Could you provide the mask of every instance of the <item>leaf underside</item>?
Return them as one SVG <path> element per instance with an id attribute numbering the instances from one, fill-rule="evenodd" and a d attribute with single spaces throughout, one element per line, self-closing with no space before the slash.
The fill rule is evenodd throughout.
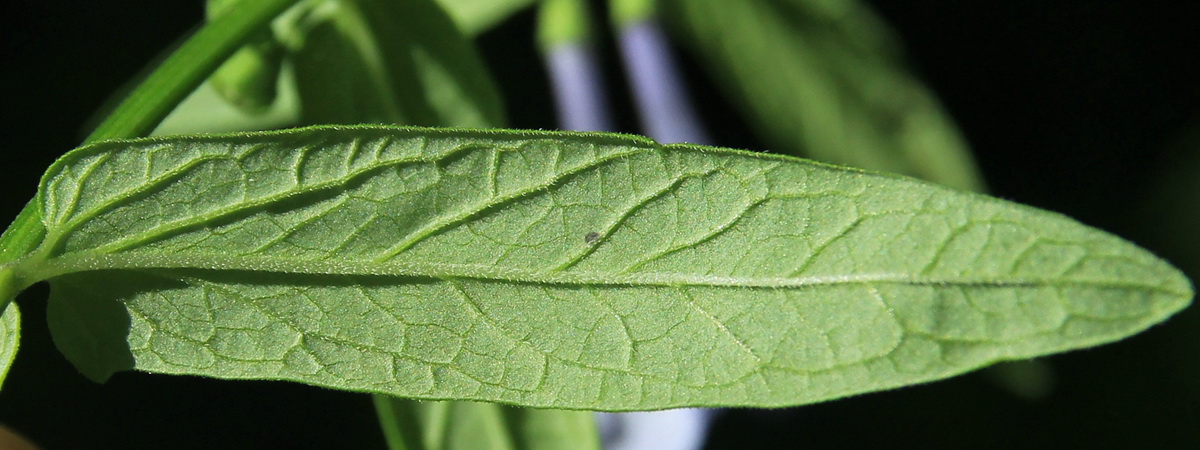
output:
<path id="1" fill-rule="evenodd" d="M 49 170 L 39 194 L 48 238 L 19 268 L 24 279 L 51 279 L 50 324 L 58 347 L 86 374 L 98 380 L 125 369 L 237 379 L 282 379 L 335 388 L 425 399 L 464 399 L 558 408 L 637 410 L 689 406 L 790 406 L 943 378 L 1002 360 L 1024 358 L 1112 341 L 1140 331 L 1186 306 L 1193 294 L 1188 280 L 1166 263 L 1125 241 L 1057 214 L 901 177 L 868 173 L 794 159 L 604 134 L 446 130 L 385 127 L 320 127 L 280 132 L 101 143 L 69 153 Z"/>

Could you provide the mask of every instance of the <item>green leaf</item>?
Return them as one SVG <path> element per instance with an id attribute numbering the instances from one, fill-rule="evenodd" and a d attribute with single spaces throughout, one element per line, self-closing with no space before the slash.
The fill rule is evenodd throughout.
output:
<path id="1" fill-rule="evenodd" d="M 1193 294 L 1189 281 L 1170 265 L 1131 244 L 1057 214 L 901 177 L 869 173 L 784 157 L 684 145 L 663 145 L 624 135 L 375 127 L 322 127 L 278 132 L 106 142 L 73 151 L 50 167 L 38 196 L 48 234 L 41 247 L 12 269 L 24 280 L 51 279 L 50 326 L 61 351 L 86 374 L 100 380 L 121 369 L 243 379 L 275 379 L 421 399 L 465 399 L 559 408 L 635 410 L 688 406 L 772 406 L 795 405 L 943 378 L 1002 360 L 1026 358 L 1114 341 L 1156 324 L 1188 304 Z"/>
<path id="2" fill-rule="evenodd" d="M 16 303 L 9 303 L 0 316 L 0 388 L 1 388 L 19 347 L 20 329 L 20 315 Z M 0 267 L 0 285 L 10 282 L 6 277 L 7 273 Z M 4 287 L 0 286 L 1 292 Z"/>
<path id="3" fill-rule="evenodd" d="M 269 110 L 276 97 L 278 80 L 283 62 L 284 49 L 275 39 L 268 26 L 264 24 L 250 36 L 246 45 L 239 49 L 212 74 L 208 81 L 214 90 L 233 105 L 250 114 L 261 114 Z M 241 0 L 206 0 L 206 15 L 211 20 L 217 17 L 239 9 Z"/>
<path id="4" fill-rule="evenodd" d="M 243 111 L 252 114 L 261 114 L 269 111 L 277 95 L 277 83 L 282 65 L 283 51 L 278 44 L 270 40 L 259 40 L 239 50 L 216 71 L 209 80 L 209 84 L 225 99 Z"/>
<path id="5" fill-rule="evenodd" d="M 457 25 L 466 35 L 475 36 L 495 26 L 515 13 L 534 4 L 538 0 L 437 0 Z"/>
<path id="6" fill-rule="evenodd" d="M 423 0 L 395 6 L 390 2 L 369 1 L 361 3 L 361 8 L 344 9 L 308 36 L 300 56 L 300 73 L 304 80 L 301 96 L 309 112 L 304 119 L 311 123 L 347 123 L 377 121 L 405 124 L 452 125 L 483 127 L 502 127 L 503 115 L 498 90 L 471 45 L 457 30 L 437 5 Z M 493 405 L 460 404 L 434 406 L 377 394 L 374 399 L 384 434 L 391 449 L 442 448 L 441 441 L 475 443 L 468 448 L 478 448 L 485 443 L 499 444 L 511 439 L 502 427 L 495 436 L 483 434 L 475 418 L 497 408 Z M 430 408 L 460 411 L 475 411 L 479 414 L 438 415 L 439 420 L 426 420 L 424 425 L 417 423 L 417 417 Z M 325 56 L 313 59 L 311 50 L 323 44 L 343 47 L 324 50 Z M 328 64 L 329 59 L 344 60 L 346 64 Z M 472 423 L 446 423 L 451 420 L 468 420 Z M 465 440 L 452 437 L 462 433 L 469 435 Z M 380 30 L 381 34 L 371 33 L 372 25 Z M 337 82 L 352 77 L 359 81 Z M 491 111 L 484 114 L 470 114 L 478 111 Z"/>
<path id="7" fill-rule="evenodd" d="M 392 123 L 468 127 L 485 127 L 504 122 L 504 114 L 498 91 L 470 42 L 456 29 L 448 16 L 431 0 L 409 1 L 381 0 L 341 0 L 324 2 L 323 7 L 314 9 L 304 43 L 295 56 L 297 85 L 302 103 L 303 121 L 307 123 Z"/>
<path id="8" fill-rule="evenodd" d="M 232 105 L 217 92 L 210 82 L 200 86 L 171 112 L 155 129 L 151 135 L 189 134 L 262 130 L 283 128 L 297 125 L 299 118 L 299 99 L 295 91 L 294 78 L 289 67 L 281 72 L 276 98 L 268 110 L 250 114 Z"/>
<path id="9" fill-rule="evenodd" d="M 894 47 L 895 38 L 865 5 L 853 0 L 810 1 L 806 0 L 771 1 L 663 0 L 676 27 L 688 39 L 729 96 L 736 101 L 756 131 L 775 150 L 829 162 L 910 175 L 962 189 L 981 191 L 984 186 L 963 139 L 931 93 L 909 74 Z"/>

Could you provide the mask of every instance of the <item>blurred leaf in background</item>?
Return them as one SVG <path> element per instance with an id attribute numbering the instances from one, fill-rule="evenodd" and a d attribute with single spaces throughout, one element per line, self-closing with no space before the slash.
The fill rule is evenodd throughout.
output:
<path id="1" fill-rule="evenodd" d="M 773 150 L 833 163 L 910 175 L 965 190 L 982 191 L 984 184 L 965 143 L 932 94 L 907 71 L 894 35 L 868 6 L 855 0 L 748 0 L 733 2 L 721 0 L 663 0 L 665 15 L 741 110 L 748 122 Z"/>

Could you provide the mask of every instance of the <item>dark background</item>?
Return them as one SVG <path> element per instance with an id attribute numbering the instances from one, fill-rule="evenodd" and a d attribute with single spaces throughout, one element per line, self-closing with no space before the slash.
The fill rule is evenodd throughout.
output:
<path id="1" fill-rule="evenodd" d="M 914 68 L 940 96 L 972 145 L 994 195 L 1057 211 L 1142 244 L 1200 276 L 1200 213 L 1200 11 L 1193 1 L 1024 1 L 895 0 L 874 2 L 906 42 Z M 715 448 L 793 447 L 812 448 L 1060 448 L 1200 448 L 1200 314 L 1194 309 L 1124 342 L 1042 359 L 1053 369 L 1055 384 L 1051 393 L 1035 400 L 1014 395 L 983 373 L 926 385 L 770 413 L 742 410 L 726 411 L 713 426 L 710 444 Z M 278 382 L 232 382 L 122 372 L 102 387 L 85 380 L 55 351 L 45 329 L 45 286 L 36 286 L 18 300 L 24 314 L 21 350 L 0 396 L 0 420 L 49 448 L 383 448 L 368 396 Z M 201 20 L 201 2 L 13 0 L 0 5 L 0 167 L 6 179 L 0 205 L 0 221 L 9 221 L 33 193 L 39 176 L 54 158 L 81 142 L 89 116 L 149 61 Z M 515 127 L 554 128 L 545 79 L 532 40 L 533 13 L 525 12 L 480 39 L 482 49 L 505 90 Z M 705 97 L 697 100 L 720 145 L 760 148 L 721 99 Z M 698 67 L 689 65 L 695 92 L 712 92 Z M 624 96 L 609 45 L 610 86 Z M 632 114 L 625 113 L 620 122 L 632 128 Z M 615 106 L 628 109 L 628 101 L 616 99 Z"/>

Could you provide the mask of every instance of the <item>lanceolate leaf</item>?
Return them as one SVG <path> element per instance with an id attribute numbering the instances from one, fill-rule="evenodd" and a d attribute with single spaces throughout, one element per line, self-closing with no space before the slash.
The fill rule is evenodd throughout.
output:
<path id="1" fill-rule="evenodd" d="M 47 236 L 40 248 L 13 268 L 21 280 L 51 279 L 51 329 L 63 353 L 96 380 L 122 369 L 231 378 L 285 379 L 329 387 L 428 399 L 469 399 L 549 407 L 631 410 L 704 405 L 782 406 L 800 404 L 947 377 L 1000 360 L 1029 357 L 1112 341 L 1142 330 L 1186 306 L 1193 294 L 1188 280 L 1166 263 L 1129 243 L 1056 214 L 906 178 L 868 173 L 795 159 L 704 147 L 667 145 L 622 135 L 350 127 L 220 136 L 182 137 L 101 143 L 71 152 L 48 170 L 39 195 Z"/>

